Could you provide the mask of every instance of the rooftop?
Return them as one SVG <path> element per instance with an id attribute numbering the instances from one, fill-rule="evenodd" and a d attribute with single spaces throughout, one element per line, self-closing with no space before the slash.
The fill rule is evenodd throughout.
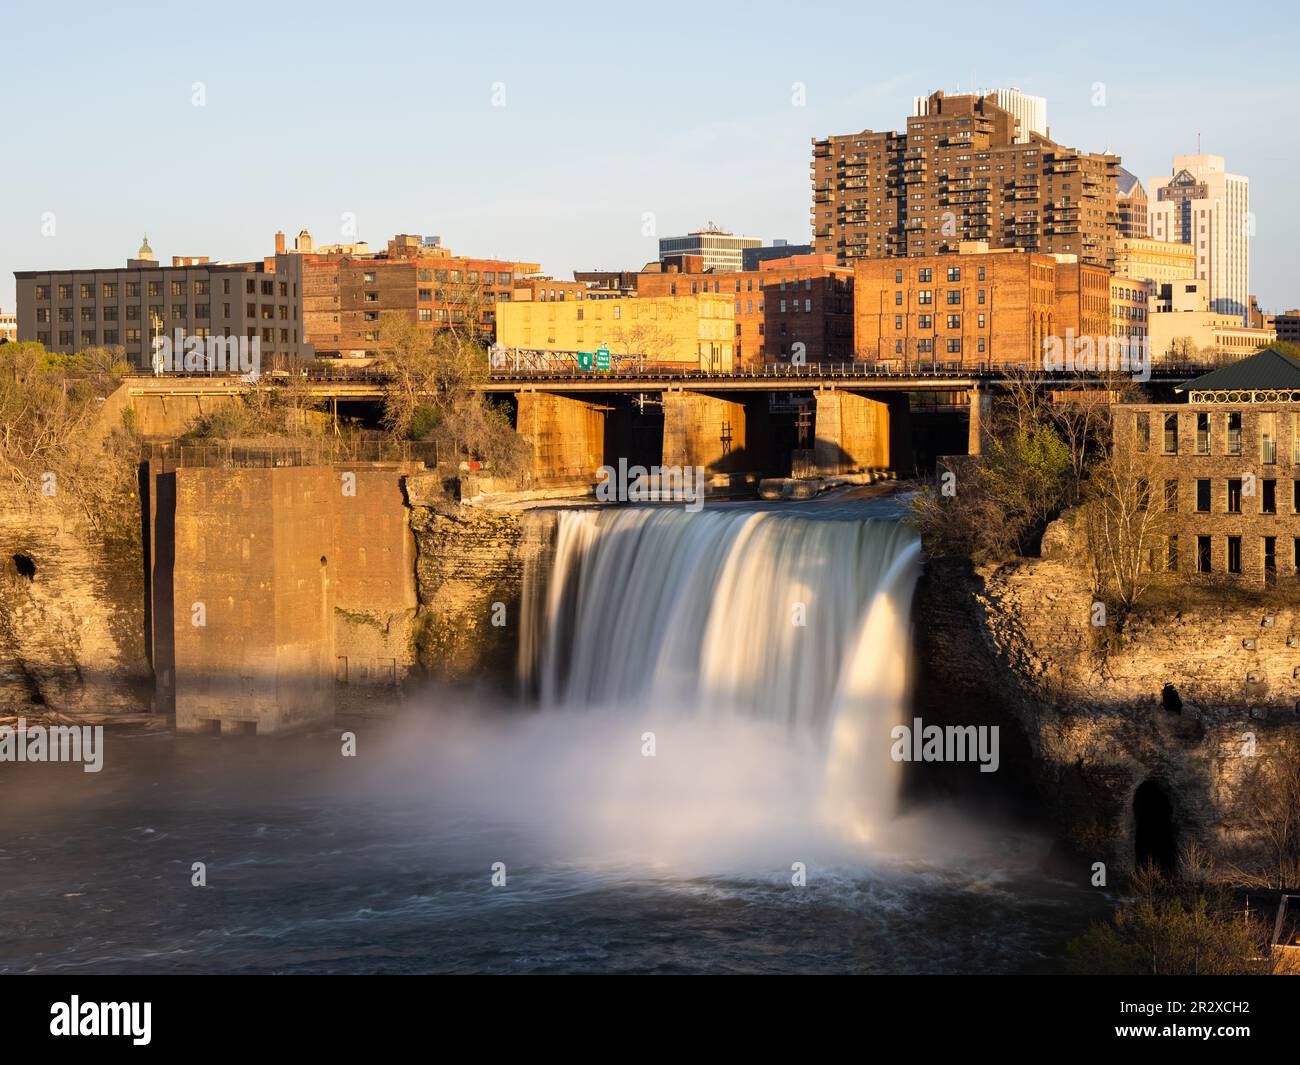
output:
<path id="1" fill-rule="evenodd" d="M 1253 355 L 1217 369 L 1179 386 L 1176 390 L 1180 392 L 1278 390 L 1300 390 L 1300 360 L 1271 347 Z"/>

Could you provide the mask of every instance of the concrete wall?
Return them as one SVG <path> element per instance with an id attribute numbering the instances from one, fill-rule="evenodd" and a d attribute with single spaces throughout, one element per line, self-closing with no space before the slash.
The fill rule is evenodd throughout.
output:
<path id="1" fill-rule="evenodd" d="M 517 431 L 529 441 L 532 450 L 531 479 L 534 486 L 545 486 L 576 482 L 592 482 L 603 462 L 604 438 L 604 414 L 599 405 L 551 393 L 522 392 L 517 395 Z"/>
<path id="2" fill-rule="evenodd" d="M 826 475 L 887 468 L 891 465 L 891 412 L 888 404 L 863 395 L 837 390 L 823 390 L 816 393 L 814 457 L 818 470 Z"/>
<path id="3" fill-rule="evenodd" d="M 739 472 L 746 469 L 747 423 L 745 403 L 698 392 L 670 391 L 663 394 L 664 430 L 662 461 L 665 466 L 703 466 L 706 472 Z"/>
<path id="4" fill-rule="evenodd" d="M 175 496 L 172 582 L 172 675 L 177 729 L 184 732 L 209 728 L 273 732 L 331 719 L 335 711 L 389 696 L 412 662 L 409 631 L 415 602 L 413 548 L 400 481 L 407 469 L 394 463 L 343 467 L 183 468 L 174 471 Z M 160 702 L 171 696 L 164 686 L 169 670 L 156 641 Z M 154 586 L 159 586 L 167 553 L 155 539 Z"/>

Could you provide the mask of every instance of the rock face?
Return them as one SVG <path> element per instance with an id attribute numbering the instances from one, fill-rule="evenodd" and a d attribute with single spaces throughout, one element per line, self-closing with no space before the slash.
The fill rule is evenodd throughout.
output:
<path id="1" fill-rule="evenodd" d="M 143 561 L 139 545 L 104 546 L 80 518 L 53 499 L 41 499 L 29 507 L 0 511 L 0 716 L 36 715 L 50 712 L 84 719 L 149 710 L 152 673 L 145 649 L 145 601 Z"/>
<path id="2" fill-rule="evenodd" d="M 500 687 L 512 686 L 525 626 L 524 577 L 527 567 L 540 565 L 551 550 L 556 517 L 553 511 L 497 511 L 446 503 L 435 475 L 407 478 L 412 527 L 417 541 L 416 576 L 420 606 L 416 627 L 416 648 L 422 668 L 433 678 L 456 681 L 484 681 Z"/>
<path id="3" fill-rule="evenodd" d="M 978 572 L 954 563 L 932 561 L 918 589 L 916 607 L 919 670 L 916 712 L 928 721 L 999 723 L 1014 730 L 1004 741 L 1004 766 L 1031 779 L 1068 838 L 1090 858 L 1120 872 L 1131 870 L 1166 802 L 1173 847 L 1180 850 L 1195 842 L 1219 862 L 1246 861 L 1261 851 L 1260 822 L 1249 806 L 1253 774 L 1287 744 L 1300 740 L 1300 610 L 1295 605 L 1153 612 L 1130 621 L 1121 637 L 1109 626 L 1094 626 L 1094 604 L 1080 567 L 1061 558 L 1021 562 Z"/>

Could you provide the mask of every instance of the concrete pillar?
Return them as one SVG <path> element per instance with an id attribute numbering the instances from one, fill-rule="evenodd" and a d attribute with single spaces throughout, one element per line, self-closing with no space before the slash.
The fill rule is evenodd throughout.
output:
<path id="1" fill-rule="evenodd" d="M 836 390 L 821 390 L 816 393 L 814 460 L 821 474 L 836 474 L 891 467 L 891 424 L 894 420 L 890 403 L 852 392 Z"/>
<path id="2" fill-rule="evenodd" d="M 968 443 L 968 455 L 982 455 L 988 442 L 992 404 L 992 394 L 986 390 L 975 388 L 968 392 L 970 409 Z"/>
<path id="3" fill-rule="evenodd" d="M 594 481 L 596 472 L 603 463 L 604 441 L 604 411 L 597 405 L 557 394 L 527 391 L 517 394 L 517 431 L 529 441 L 532 449 L 531 474 L 533 485 L 541 487 Z"/>
<path id="4" fill-rule="evenodd" d="M 744 403 L 702 393 L 671 391 L 663 395 L 664 425 L 662 460 L 664 466 L 702 466 L 706 472 L 718 473 L 744 472 L 752 462 L 746 454 L 747 417 Z"/>

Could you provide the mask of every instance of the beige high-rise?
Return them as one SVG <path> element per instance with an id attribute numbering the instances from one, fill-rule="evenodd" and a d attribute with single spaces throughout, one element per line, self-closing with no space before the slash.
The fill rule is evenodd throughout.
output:
<path id="1" fill-rule="evenodd" d="M 1240 316 L 1245 322 L 1249 306 L 1249 251 L 1252 222 L 1249 210 L 1249 178 L 1226 173 L 1224 157 L 1200 154 L 1174 157 L 1171 176 L 1151 179 L 1148 212 L 1152 239 L 1190 244 L 1195 252 L 1196 277 L 1207 281 L 1210 309 L 1216 313 Z"/>

